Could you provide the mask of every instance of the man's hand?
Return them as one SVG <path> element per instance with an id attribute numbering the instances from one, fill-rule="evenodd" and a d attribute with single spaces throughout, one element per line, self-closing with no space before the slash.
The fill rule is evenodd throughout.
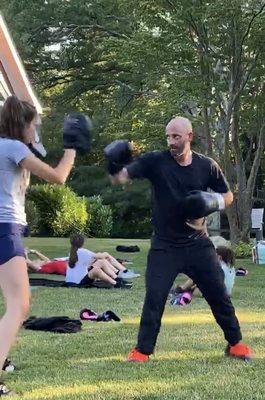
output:
<path id="1" fill-rule="evenodd" d="M 188 226 L 195 230 L 207 233 L 207 223 L 206 218 L 198 218 L 200 219 L 191 220 L 187 220 L 186 223 Z"/>
<path id="2" fill-rule="evenodd" d="M 124 140 L 116 140 L 105 147 L 104 152 L 105 157 L 107 164 L 107 169 L 110 175 L 114 176 L 120 172 L 125 166 L 132 162 L 132 148 L 129 142 L 128 142 Z"/>
<path id="3" fill-rule="evenodd" d="M 129 182 L 130 180 L 128 173 L 126 168 L 123 168 L 121 171 L 116 174 L 112 176 L 110 176 L 111 182 L 113 184 L 125 184 Z"/>
<path id="4" fill-rule="evenodd" d="M 201 218 L 209 215 L 214 212 L 219 210 L 223 210 L 226 206 L 224 197 L 219 193 L 213 193 L 196 190 L 197 191 L 191 191 L 188 195 L 184 200 L 183 209 L 184 214 L 188 220 L 192 220 Z"/>

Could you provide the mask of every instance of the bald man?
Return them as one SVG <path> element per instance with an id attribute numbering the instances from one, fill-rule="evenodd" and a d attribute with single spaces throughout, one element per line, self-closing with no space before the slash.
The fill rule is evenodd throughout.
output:
<path id="1" fill-rule="evenodd" d="M 224 333 L 227 344 L 225 354 L 231 356 L 247 360 L 251 357 L 251 349 L 241 342 L 241 332 L 234 308 L 224 286 L 224 276 L 213 245 L 209 238 L 205 229 L 198 229 L 204 217 L 217 210 L 223 209 L 231 204 L 233 200 L 233 195 L 223 174 L 217 163 L 213 160 L 192 150 L 191 145 L 193 137 L 192 125 L 188 119 L 181 117 L 176 117 L 170 121 L 166 127 L 166 138 L 169 150 L 146 153 L 113 175 L 112 183 L 123 183 L 136 178 L 146 178 L 150 180 L 153 190 L 153 216 L 152 221 L 154 229 L 151 241 L 151 248 L 148 255 L 146 275 L 146 295 L 142 313 L 137 345 L 129 352 L 128 361 L 144 362 L 149 360 L 149 355 L 153 353 L 160 328 L 162 316 L 169 291 L 175 279 L 179 273 L 185 273 L 195 282 L 210 306 L 214 316 Z M 110 148 L 110 152 L 115 152 L 115 157 L 122 145 L 113 143 Z M 211 193 L 206 191 L 211 188 Z"/>

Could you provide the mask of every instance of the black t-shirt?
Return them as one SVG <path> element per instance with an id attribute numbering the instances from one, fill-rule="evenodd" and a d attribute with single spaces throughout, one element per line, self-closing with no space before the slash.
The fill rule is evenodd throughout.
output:
<path id="1" fill-rule="evenodd" d="M 182 166 L 177 163 L 175 159 L 171 156 L 170 151 L 154 151 L 143 155 L 126 167 L 130 178 L 146 178 L 150 180 L 152 184 L 153 194 L 153 205 L 152 222 L 154 229 L 154 236 L 156 240 L 170 242 L 175 245 L 189 245 L 197 238 L 201 236 L 201 233 L 187 226 L 185 215 L 183 214 L 182 203 L 183 199 L 187 196 L 190 191 L 195 190 L 207 191 L 207 188 L 219 193 L 225 193 L 229 191 L 229 186 L 218 164 L 212 159 L 192 151 L 192 163 L 187 166 Z"/>

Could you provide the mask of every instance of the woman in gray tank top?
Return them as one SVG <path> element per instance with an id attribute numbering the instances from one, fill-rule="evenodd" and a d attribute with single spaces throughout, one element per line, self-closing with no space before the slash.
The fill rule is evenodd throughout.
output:
<path id="1" fill-rule="evenodd" d="M 64 184 L 73 166 L 76 154 L 75 143 L 71 148 L 67 147 L 61 160 L 56 168 L 51 167 L 36 157 L 29 149 L 27 145 L 35 140 L 35 123 L 37 115 L 35 108 L 26 102 L 18 100 L 15 96 L 11 96 L 5 102 L 1 111 L 0 120 L 0 250 L 0 286 L 5 299 L 6 311 L 0 322 L 0 371 L 1 371 L 12 344 L 15 340 L 17 333 L 29 310 L 30 291 L 27 268 L 21 236 L 26 226 L 26 221 L 24 205 L 26 189 L 29 183 L 30 172 L 48 182 L 60 184 Z M 0 396 L 13 394 L 4 384 L 0 382 Z"/>

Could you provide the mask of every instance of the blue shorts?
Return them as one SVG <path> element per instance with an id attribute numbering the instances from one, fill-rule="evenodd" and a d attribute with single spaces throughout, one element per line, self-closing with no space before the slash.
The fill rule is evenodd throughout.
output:
<path id="1" fill-rule="evenodd" d="M 20 256 L 25 257 L 24 246 L 23 247 L 22 237 L 24 234 L 26 227 L 19 224 L 11 223 L 0 223 L 0 265 L 1 265 L 7 262 L 11 259 L 16 256 Z"/>

